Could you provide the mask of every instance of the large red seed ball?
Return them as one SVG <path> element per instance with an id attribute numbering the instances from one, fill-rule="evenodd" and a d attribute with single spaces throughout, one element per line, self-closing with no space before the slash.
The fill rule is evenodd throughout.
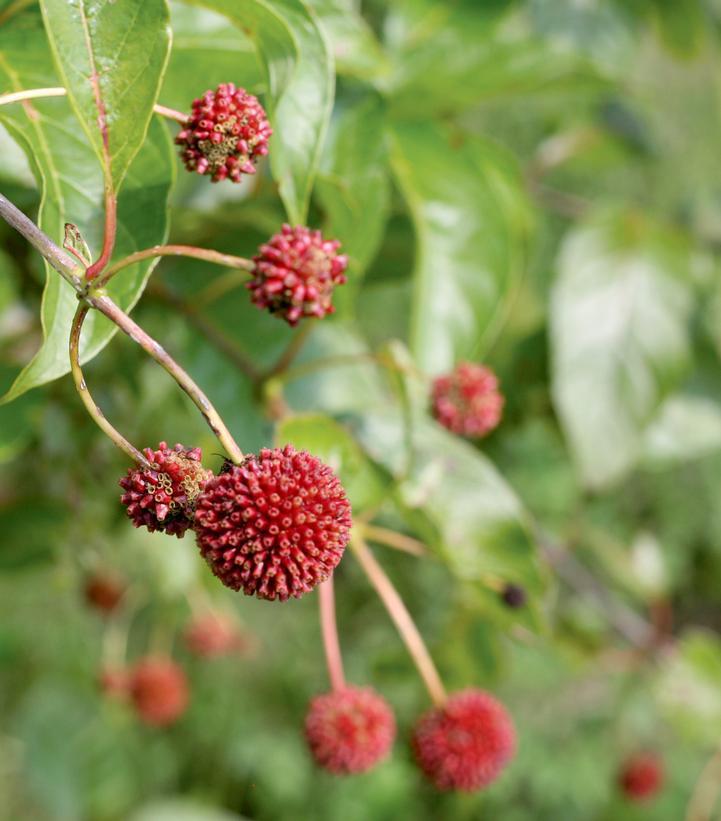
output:
<path id="1" fill-rule="evenodd" d="M 149 656 L 138 661 L 129 673 L 127 688 L 138 717 L 147 725 L 160 727 L 172 724 L 185 712 L 189 701 L 189 688 L 186 676 L 182 668 L 169 658 L 157 656 Z"/>
<path id="2" fill-rule="evenodd" d="M 432 411 L 438 422 L 454 433 L 471 438 L 481 438 L 497 427 L 500 422 L 505 400 L 499 389 L 497 376 L 488 368 L 474 363 L 462 362 L 450 373 L 437 377 L 434 381 L 432 389 Z"/>
<path id="3" fill-rule="evenodd" d="M 514 726 L 504 706 L 487 692 L 476 689 L 467 689 L 449 697 L 444 706 L 431 710 L 421 717 L 415 728 L 412 742 L 417 761 L 425 775 L 441 790 L 473 791 L 485 787 L 497 778 L 514 754 L 516 742 Z"/>
<path id="4" fill-rule="evenodd" d="M 146 527 L 150 532 L 161 531 L 181 538 L 192 524 L 195 501 L 201 489 L 213 473 L 202 466 L 200 448 L 186 449 L 178 443 L 171 449 L 162 441 L 155 452 L 147 447 L 143 452 L 151 467 L 137 467 L 129 470 L 119 483 L 124 491 L 120 501 L 126 507 L 128 516 L 136 527 Z"/>
<path id="5" fill-rule="evenodd" d="M 258 158 L 268 153 L 268 144 L 272 131 L 264 110 L 256 97 L 230 83 L 218 85 L 217 91 L 207 90 L 204 95 L 193 102 L 192 111 L 187 123 L 178 134 L 175 141 L 181 148 L 181 157 L 188 170 L 211 176 L 213 183 L 227 178 L 236 183 L 241 182 L 242 174 L 254 174 Z"/>
<path id="6" fill-rule="evenodd" d="M 305 721 L 305 735 L 312 755 L 318 765 L 333 773 L 342 775 L 360 773 L 370 769 L 388 754 L 395 738 L 395 720 L 391 708 L 383 698 L 370 688 L 346 687 L 340 690 L 317 696 L 311 702 Z"/>
<path id="7" fill-rule="evenodd" d="M 626 759 L 619 773 L 618 780 L 622 792 L 631 801 L 645 801 L 656 795 L 662 787 L 664 782 L 664 772 L 662 760 L 654 753 L 638 753 Z"/>
<path id="8" fill-rule="evenodd" d="M 328 578 L 340 561 L 349 538 L 351 523 L 351 508 L 343 487 L 331 468 L 309 453 L 287 446 L 281 449 L 264 449 L 209 481 L 198 498 L 195 513 L 195 527 L 199 548 L 214 574 L 229 588 L 265 599 L 286 601 L 290 596 L 298 598 Z"/>
<path id="9" fill-rule="evenodd" d="M 286 224 L 281 231 L 260 247 L 259 254 L 254 257 L 253 279 L 247 283 L 253 303 L 283 319 L 293 327 L 303 317 L 321 317 L 333 313 L 332 296 L 335 287 L 346 282 L 347 257 L 338 253 L 340 243 L 336 240 L 325 240 L 319 231 L 300 226 L 292 227 Z"/>

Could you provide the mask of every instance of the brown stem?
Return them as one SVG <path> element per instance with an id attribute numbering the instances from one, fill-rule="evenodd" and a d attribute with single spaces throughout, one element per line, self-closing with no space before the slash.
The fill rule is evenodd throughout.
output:
<path id="1" fill-rule="evenodd" d="M 159 245 L 150 248 L 138 251 L 117 262 L 108 269 L 103 276 L 98 279 L 97 284 L 98 288 L 104 287 L 115 274 L 126 267 L 146 259 L 164 256 L 172 256 L 189 257 L 202 260 L 230 268 L 252 271 L 255 264 L 250 260 L 244 258 L 226 254 L 209 249 L 205 249 L 192 246 L 176 245 Z"/>
<path id="2" fill-rule="evenodd" d="M 189 119 L 187 115 L 174 109 L 159 104 L 155 104 L 153 109 L 155 113 L 184 125 L 188 123 Z"/>
<path id="3" fill-rule="evenodd" d="M 72 323 L 69 341 L 69 351 L 71 372 L 78 393 L 89 414 L 99 427 L 114 443 L 121 450 L 125 453 L 134 461 L 144 467 L 149 467 L 149 464 L 141 452 L 137 449 L 116 430 L 109 422 L 100 408 L 95 402 L 87 386 L 80 363 L 79 349 L 83 323 L 90 309 L 88 305 L 80 303 L 76 311 Z"/>
<path id="4" fill-rule="evenodd" d="M 418 557 L 425 556 L 428 552 L 424 544 L 420 541 L 411 537 L 393 530 L 365 523 L 362 527 L 362 532 L 365 537 L 371 541 L 399 550 Z"/>
<path id="5" fill-rule="evenodd" d="M 334 589 L 332 576 L 319 586 L 319 599 L 320 619 L 326 660 L 332 689 L 337 691 L 345 688 L 345 680 L 336 622 Z"/>
<path id="6" fill-rule="evenodd" d="M 138 344 L 173 377 L 178 384 L 190 397 L 200 410 L 211 428 L 232 459 L 238 463 L 243 460 L 243 454 L 217 412 L 205 395 L 186 372 L 179 366 L 167 352 L 126 314 L 107 296 L 95 293 L 86 293 L 86 285 L 82 277 L 84 272 L 65 251 L 60 248 L 17 208 L 0 194 L 0 215 L 30 242 L 90 306 L 100 311 Z"/>
<path id="7" fill-rule="evenodd" d="M 436 706 L 442 707 L 448 697 L 436 667 L 415 624 L 398 592 L 375 558 L 363 538 L 354 530 L 351 537 L 351 546 L 362 567 L 381 599 L 407 648 L 432 700 Z"/>
<path id="8" fill-rule="evenodd" d="M 240 463 L 244 456 L 219 414 L 199 387 L 184 369 L 166 352 L 164 348 L 126 314 L 107 296 L 88 296 L 88 302 L 114 323 L 128 336 L 141 347 L 173 377 L 177 383 L 188 395 L 201 412 L 209 426 L 235 463 Z"/>

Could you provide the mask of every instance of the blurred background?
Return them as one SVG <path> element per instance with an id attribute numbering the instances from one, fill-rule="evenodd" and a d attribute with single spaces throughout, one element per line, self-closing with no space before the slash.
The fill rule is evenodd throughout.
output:
<path id="1" fill-rule="evenodd" d="M 289 440 L 335 462 L 349 490 L 356 514 L 424 541 L 431 555 L 420 558 L 377 545 L 373 548 L 415 616 L 449 689 L 480 685 L 504 700 L 518 725 L 519 754 L 499 780 L 481 794 L 444 796 L 426 784 L 412 762 L 407 735 L 428 699 L 384 610 L 351 555 L 336 571 L 339 628 L 349 680 L 378 688 L 396 710 L 400 732 L 391 758 L 367 775 L 341 779 L 316 770 L 304 745 L 301 726 L 309 698 L 327 689 L 314 594 L 284 605 L 253 600 L 223 589 L 202 564 L 191 536 L 181 541 L 131 528 L 120 505 L 118 481 L 129 465 L 86 415 L 64 370 L 64 347 L 18 378 L 41 344 L 40 306 L 46 275 L 40 257 L 4 223 L 0 224 L 0 390 L 16 398 L 0 407 L 0 817 L 1 821 L 307 819 L 483 819 L 567 821 L 684 818 L 694 787 L 721 740 L 721 487 L 720 88 L 721 4 L 715 0 L 466 0 L 274 0 L 297 44 L 294 94 L 301 107 L 272 116 L 279 152 L 292 150 L 295 120 L 317 106 L 330 113 L 329 128 L 317 130 L 309 224 L 340 240 L 350 257 L 349 283 L 335 292 L 336 315 L 315 324 L 290 367 L 270 381 L 253 378 L 276 362 L 297 332 L 253 306 L 236 274 L 193 260 L 162 260 L 132 315 L 185 365 L 220 410 L 245 452 Z M 269 164 L 238 187 L 185 173 L 170 142 L 178 127 L 157 121 L 149 137 L 159 152 L 129 177 L 124 229 L 146 247 L 168 228 L 170 240 L 248 256 L 288 219 Z M 43 184 L 63 190 L 69 215 L 96 250 L 102 223 L 97 173 L 65 99 L 34 102 L 37 119 L 17 104 L 0 107 L 0 190 L 31 216 L 40 208 Z M 116 337 L 85 369 L 95 397 L 115 425 L 139 448 L 166 441 L 202 446 L 207 466 L 219 469 L 218 445 L 191 404 L 166 375 L 126 338 Z M 205 89 L 231 80 L 268 101 L 262 42 L 212 9 L 172 1 L 173 48 L 158 102 L 185 112 Z M 507 401 L 501 426 L 481 442 L 466 444 L 428 417 L 429 380 L 466 358 L 495 369 Z M 102 672 L 150 653 L 171 654 L 189 678 L 190 706 L 171 727 L 151 727 L 101 682 Z M 0 0 L 0 91 L 59 85 L 36 5 Z M 652 800 L 634 804 L 618 788 L 622 762 L 642 750 L 663 761 L 664 783 Z M 188 639 L 189 625 L 208 612 L 226 614 L 237 640 L 221 658 Z M 523 585 L 528 602 L 516 611 L 503 605 L 498 584 Z M 717 759 L 702 782 L 708 819 L 721 778 Z M 151 200 L 131 199 L 134 187 L 170 200 L 169 216 Z M 97 594 L 97 580 L 111 577 L 123 595 Z M 49 153 L 40 156 L 35 142 L 44 130 Z"/>

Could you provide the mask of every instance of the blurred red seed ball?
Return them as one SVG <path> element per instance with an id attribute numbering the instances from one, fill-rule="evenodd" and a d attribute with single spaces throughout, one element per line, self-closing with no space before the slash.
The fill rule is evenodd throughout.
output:
<path id="1" fill-rule="evenodd" d="M 208 612 L 193 617 L 186 626 L 183 636 L 186 646 L 191 653 L 201 658 L 211 659 L 243 652 L 249 649 L 252 643 L 251 639 L 240 627 L 236 620 L 230 614 L 215 612 Z"/>
<path id="2" fill-rule="evenodd" d="M 618 775 L 618 781 L 621 791 L 629 800 L 637 802 L 648 800 L 655 796 L 662 788 L 665 778 L 663 763 L 660 757 L 653 753 L 646 752 L 634 754 L 625 760 Z"/>
<path id="3" fill-rule="evenodd" d="M 120 575 L 114 572 L 96 572 L 86 578 L 84 584 L 84 596 L 88 605 L 105 615 L 111 614 L 119 606 L 126 591 L 126 582 Z"/>
<path id="4" fill-rule="evenodd" d="M 168 726 L 181 717 L 188 707 L 190 694 L 188 681 L 182 668 L 170 658 L 159 656 L 148 656 L 139 660 L 129 671 L 128 691 L 136 712 L 141 721 L 149 726 L 160 727 Z"/>

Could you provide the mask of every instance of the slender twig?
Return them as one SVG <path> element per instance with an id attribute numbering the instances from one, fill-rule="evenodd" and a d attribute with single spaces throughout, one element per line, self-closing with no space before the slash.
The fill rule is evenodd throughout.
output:
<path id="1" fill-rule="evenodd" d="M 0 106 L 3 105 L 38 98 L 57 97 L 66 95 L 66 89 L 61 87 L 52 87 L 48 88 L 41 88 L 25 90 L 17 92 L 0 95 Z"/>
<path id="2" fill-rule="evenodd" d="M 97 281 L 97 287 L 104 287 L 117 272 L 135 263 L 148 259 L 165 256 L 189 257 L 231 268 L 252 271 L 255 264 L 250 260 L 244 258 L 226 254 L 214 250 L 182 245 L 159 245 L 150 248 L 138 251 L 113 264 Z"/>
<path id="3" fill-rule="evenodd" d="M 334 589 L 332 577 L 319 586 L 319 599 L 320 619 L 324 648 L 330 681 L 333 690 L 342 690 L 345 686 L 345 680 L 336 622 Z"/>
<path id="4" fill-rule="evenodd" d="M 150 467 L 148 462 L 140 451 L 127 440 L 109 422 L 100 408 L 95 402 L 87 386 L 80 363 L 79 349 L 83 323 L 90 309 L 88 305 L 81 303 L 77 309 L 72 323 L 69 341 L 69 351 L 71 372 L 78 393 L 89 414 L 99 427 L 113 442 L 117 447 L 129 456 L 132 460 L 145 467 Z"/>
<path id="5" fill-rule="evenodd" d="M 3 105 L 33 99 L 66 96 L 68 91 L 63 87 L 49 87 L 45 88 L 28 89 L 3 95 L 0 95 L 0 105 Z M 183 125 L 187 124 L 189 120 L 187 115 L 169 107 L 159 104 L 155 104 L 153 108 L 154 113 L 175 121 Z M 24 5 L 30 5 L 33 0 L 22 0 Z M 0 15 L 0 23 L 4 19 L 4 15 Z"/>
<path id="6" fill-rule="evenodd" d="M 714 808 L 718 800 L 719 793 L 721 789 L 721 746 L 719 746 L 702 771 L 694 787 L 686 812 L 685 821 L 711 821 Z"/>
<path id="7" fill-rule="evenodd" d="M 155 113 L 178 122 L 183 125 L 187 124 L 189 119 L 187 115 L 183 113 L 168 107 L 159 104 L 155 104 L 153 109 Z"/>
<path id="8" fill-rule="evenodd" d="M 398 592 L 375 558 L 363 538 L 354 530 L 351 537 L 351 546 L 362 567 L 381 599 L 396 627 L 425 685 L 431 699 L 436 706 L 442 706 L 447 698 L 445 688 L 433 661 L 415 624 Z"/>
<path id="9" fill-rule="evenodd" d="M 83 279 L 85 271 L 73 258 L 58 246 L 9 200 L 0 193 L 0 216 L 29 241 L 58 273 L 77 291 L 81 292 L 84 286 Z"/>
<path id="10" fill-rule="evenodd" d="M 198 312 L 196 305 L 184 300 L 163 284 L 156 281 L 147 290 L 148 295 L 162 301 L 182 313 L 189 322 L 215 347 L 233 363 L 236 368 L 254 382 L 260 381 L 260 373 L 251 360 L 232 338 Z"/>
<path id="11" fill-rule="evenodd" d="M 240 463 L 244 456 L 219 414 L 199 387 L 184 369 L 166 352 L 164 348 L 127 315 L 107 296 L 89 297 L 88 301 L 93 307 L 100 311 L 134 341 L 139 345 L 174 378 L 177 383 L 188 395 L 201 412 L 209 426 L 235 463 Z"/>
<path id="12" fill-rule="evenodd" d="M 428 551 L 422 542 L 405 534 L 400 533 L 390 529 L 370 524 L 364 524 L 362 527 L 362 532 L 365 537 L 372 541 L 407 553 L 419 557 L 427 555 Z"/>
<path id="13" fill-rule="evenodd" d="M 264 374 L 264 379 L 268 380 L 281 374 L 287 371 L 289 367 L 298 355 L 309 337 L 313 329 L 312 318 L 309 318 L 299 330 L 295 332 L 289 343 L 276 362 Z"/>
<path id="14" fill-rule="evenodd" d="M 0 194 L 0 215 L 32 244 L 89 305 L 102 313 L 138 344 L 169 373 L 194 402 L 221 443 L 233 460 L 239 463 L 243 458 L 243 454 L 217 412 L 205 395 L 192 379 L 155 340 L 141 328 L 106 295 L 89 292 L 82 278 L 83 270 L 67 253 L 60 248 L 17 208 Z"/>

